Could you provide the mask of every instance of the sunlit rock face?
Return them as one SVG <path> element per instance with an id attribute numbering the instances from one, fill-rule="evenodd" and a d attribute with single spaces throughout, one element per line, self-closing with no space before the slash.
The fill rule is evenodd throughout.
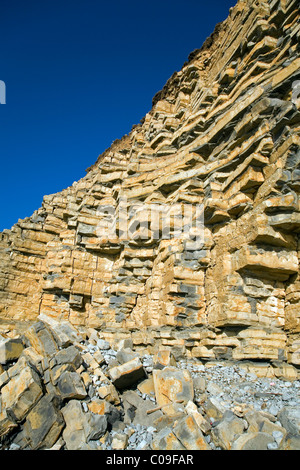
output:
<path id="1" fill-rule="evenodd" d="M 174 73 L 163 89 L 154 97 L 152 109 L 132 131 L 105 151 L 82 179 L 60 193 L 44 197 L 42 205 L 33 215 L 0 234 L 0 327 L 6 331 L 19 328 L 43 314 L 59 320 L 101 329 L 111 341 L 131 337 L 133 344 L 153 350 L 161 345 L 172 348 L 175 354 L 204 359 L 260 360 L 300 365 L 300 278 L 299 274 L 300 188 L 300 104 L 299 9 L 297 0 L 239 0 L 229 13 L 228 19 L 219 25 L 201 48 L 194 51 L 179 72 Z"/>

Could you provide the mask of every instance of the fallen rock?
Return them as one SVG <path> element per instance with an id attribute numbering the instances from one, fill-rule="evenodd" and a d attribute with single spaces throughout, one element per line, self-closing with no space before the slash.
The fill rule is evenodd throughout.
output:
<path id="1" fill-rule="evenodd" d="M 40 321 L 31 326 L 24 334 L 24 341 L 26 346 L 30 346 L 34 348 L 38 354 L 40 354 L 43 356 L 51 356 L 59 351 L 59 347 L 53 335 L 50 328 L 44 322 Z"/>
<path id="2" fill-rule="evenodd" d="M 86 397 L 87 393 L 83 382 L 79 374 L 75 372 L 65 371 L 60 376 L 57 382 L 57 389 L 60 395 L 64 399 L 82 399 Z"/>
<path id="3" fill-rule="evenodd" d="M 49 362 L 50 367 L 52 368 L 57 365 L 68 364 L 72 364 L 76 370 L 77 369 L 79 368 L 83 361 L 83 359 L 79 351 L 75 346 L 71 345 L 71 346 L 64 348 L 59 351 L 53 356 Z"/>
<path id="4" fill-rule="evenodd" d="M 227 409 L 217 398 L 211 397 L 206 402 L 204 406 L 204 407 L 206 414 L 209 418 L 213 418 L 213 420 L 218 420 L 222 418 Z"/>
<path id="5" fill-rule="evenodd" d="M 113 436 L 111 447 L 112 447 L 112 450 L 123 450 L 127 447 L 128 441 L 128 435 L 127 435 L 123 433 L 118 433 Z"/>
<path id="6" fill-rule="evenodd" d="M 20 356 L 23 350 L 24 350 L 24 346 L 22 340 L 18 338 L 14 339 L 12 338 L 8 338 L 3 340 L 0 339 L 0 364 L 5 364 L 9 362 L 17 360 Z"/>
<path id="7" fill-rule="evenodd" d="M 53 334 L 57 343 L 60 348 L 66 348 L 74 343 L 81 343 L 84 339 L 83 337 L 74 325 L 67 321 L 58 321 L 45 314 L 40 314 L 38 317 L 39 320 L 50 327 Z"/>
<path id="8" fill-rule="evenodd" d="M 294 435 L 287 433 L 285 437 L 283 438 L 278 447 L 278 450 L 283 450 L 287 451 L 294 450 L 300 450 L 300 434 Z"/>
<path id="9" fill-rule="evenodd" d="M 18 423 L 23 420 L 43 394 L 41 382 L 39 377 L 35 371 L 27 365 L 24 359 L 18 361 L 9 371 L 10 380 L 8 382 L 1 390 L 2 400 L 2 408 L 6 410 L 7 415 L 13 421 Z"/>
<path id="10" fill-rule="evenodd" d="M 153 377 L 152 375 L 148 377 L 148 378 L 137 384 L 137 389 L 143 394 L 154 396 L 155 396 L 155 392 L 154 385 Z"/>
<path id="11" fill-rule="evenodd" d="M 164 428 L 155 435 L 154 435 L 151 446 L 152 450 L 158 450 L 156 451 L 163 450 L 171 450 L 182 451 L 186 450 L 185 448 L 178 439 L 175 435 L 170 428 Z"/>
<path id="12" fill-rule="evenodd" d="M 240 436 L 232 443 L 231 450 L 268 450 L 268 445 L 274 443 L 274 440 L 269 434 L 261 432 L 257 432 L 255 433 L 246 433 Z"/>
<path id="13" fill-rule="evenodd" d="M 146 374 L 142 364 L 138 357 L 137 357 L 119 366 L 114 367 L 109 369 L 109 374 L 112 381 L 114 385 L 117 389 L 123 389 L 128 387 L 134 384 L 140 380 L 146 377 Z"/>
<path id="14" fill-rule="evenodd" d="M 57 397 L 49 394 L 47 394 L 41 398 L 27 416 L 24 426 L 24 436 L 28 444 L 30 449 L 34 450 L 50 448 L 56 443 L 65 425 L 64 419 L 60 410 L 60 402 Z"/>
<path id="15" fill-rule="evenodd" d="M 110 384 L 105 384 L 101 386 L 97 389 L 98 396 L 102 399 L 104 399 L 111 403 L 115 405 L 119 405 L 120 403 L 120 398 L 116 388 L 112 383 L 108 383 Z"/>
<path id="16" fill-rule="evenodd" d="M 196 423 L 200 429 L 204 434 L 208 434 L 209 433 L 211 429 L 211 425 L 207 419 L 203 417 L 203 415 L 199 412 L 197 407 L 196 404 L 191 401 L 189 401 L 186 406 L 185 409 L 188 415 L 192 415 Z"/>
<path id="17" fill-rule="evenodd" d="M 66 426 L 63 432 L 63 437 L 67 450 L 90 450 L 96 448 L 91 446 L 91 441 L 96 440 L 105 434 L 107 427 L 107 420 L 105 416 L 101 416 L 90 413 L 85 413 L 82 408 L 80 401 L 76 400 L 70 400 L 68 404 L 61 409 L 66 425 Z"/>
<path id="18" fill-rule="evenodd" d="M 154 354 L 153 361 L 153 368 L 156 369 L 163 369 L 164 367 L 168 367 L 172 366 L 176 367 L 176 361 L 173 355 L 170 350 L 161 350 Z"/>
<path id="19" fill-rule="evenodd" d="M 145 426 L 149 427 L 154 425 L 155 420 L 162 416 L 162 412 L 160 410 L 156 410 L 155 406 L 152 401 L 148 399 L 144 399 L 138 395 L 134 390 L 128 390 L 122 394 L 122 399 L 125 411 L 129 417 L 130 422 L 134 424 L 142 424 Z"/>
<path id="20" fill-rule="evenodd" d="M 272 422 L 266 417 L 264 413 L 253 410 L 245 413 L 245 418 L 248 423 L 248 432 L 261 432 L 269 434 L 271 436 L 273 436 L 273 433 L 279 432 L 283 438 L 287 432 L 285 428 L 276 424 Z"/>
<path id="21" fill-rule="evenodd" d="M 205 439 L 201 431 L 193 417 L 194 416 L 188 416 L 179 420 L 175 425 L 172 430 L 175 435 L 187 450 L 211 450 L 211 448 Z"/>
<path id="22" fill-rule="evenodd" d="M 212 428 L 211 433 L 212 439 L 215 445 L 220 448 L 224 450 L 230 450 L 233 442 L 237 440 L 240 435 L 242 435 L 246 427 L 245 423 L 243 419 L 237 417 L 234 413 L 230 411 L 226 411 L 223 416 L 221 420 Z"/>
<path id="23" fill-rule="evenodd" d="M 132 349 L 128 348 L 123 348 L 118 350 L 116 356 L 116 360 L 121 364 L 123 364 L 132 360 L 136 358 L 139 358 L 139 354 L 136 352 L 132 351 Z"/>
<path id="24" fill-rule="evenodd" d="M 193 401 L 194 395 L 193 382 L 190 373 L 187 371 L 178 369 L 174 367 L 166 367 L 161 370 L 153 370 L 153 377 L 156 400 L 158 405 L 159 406 L 163 407 L 163 412 L 167 414 L 174 414 L 178 412 L 178 407 L 175 402 L 182 402 L 184 407 L 189 400 Z"/>
<path id="25" fill-rule="evenodd" d="M 294 436 L 296 435 L 300 435 L 300 409 L 296 407 L 296 408 L 292 406 L 286 406 L 282 408 L 278 414 L 278 419 L 287 431 L 289 433 Z"/>
<path id="26" fill-rule="evenodd" d="M 108 423 L 112 425 L 116 422 L 120 420 L 122 414 L 120 410 L 116 407 L 110 403 L 108 401 L 95 398 L 88 405 L 88 409 L 94 414 L 107 417 L 106 418 Z"/>

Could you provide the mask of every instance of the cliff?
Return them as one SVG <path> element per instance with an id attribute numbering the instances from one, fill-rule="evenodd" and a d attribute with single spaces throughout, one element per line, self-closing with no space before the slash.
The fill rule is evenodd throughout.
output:
<path id="1" fill-rule="evenodd" d="M 152 352 L 160 347 L 171 348 L 176 357 L 198 358 L 204 361 L 217 359 L 262 361 L 300 366 L 300 278 L 299 274 L 300 188 L 300 105 L 299 8 L 295 0 L 239 0 L 225 21 L 219 25 L 201 48 L 194 51 L 180 71 L 175 73 L 153 100 L 153 107 L 138 126 L 104 152 L 83 178 L 62 192 L 44 197 L 42 205 L 33 215 L 0 234 L 0 315 L 2 331 L 22 330 L 42 315 L 81 326 L 96 328 L 111 342 L 130 336 L 135 346 Z"/>

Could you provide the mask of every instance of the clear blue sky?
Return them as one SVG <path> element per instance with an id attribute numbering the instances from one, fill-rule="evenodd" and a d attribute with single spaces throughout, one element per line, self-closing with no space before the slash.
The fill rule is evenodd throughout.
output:
<path id="1" fill-rule="evenodd" d="M 0 17 L 0 37 L 1 43 L 0 78 L 6 85 L 6 105 L 0 105 L 0 231 L 9 228 L 21 218 L 29 216 L 41 206 L 43 195 L 57 192 L 71 185 L 85 175 L 85 171 L 114 140 L 130 132 L 133 125 L 138 123 L 151 108 L 152 98 L 164 85 L 173 72 L 180 70 L 190 52 L 201 47 L 204 41 L 213 31 L 216 24 L 228 17 L 229 7 L 236 5 L 236 0 L 153 0 L 149 1 L 125 0 L 106 1 L 98 0 L 1 0 Z"/>

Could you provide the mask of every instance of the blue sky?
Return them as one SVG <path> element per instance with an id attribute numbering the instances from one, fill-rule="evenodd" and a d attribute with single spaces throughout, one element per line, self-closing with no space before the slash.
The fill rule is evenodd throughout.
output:
<path id="1" fill-rule="evenodd" d="M 153 0 L 149 2 L 133 0 L 122 1 L 80 0 L 1 0 L 0 33 L 1 46 L 0 79 L 6 84 L 6 105 L 0 105 L 0 231 L 9 228 L 19 220 L 31 215 L 41 205 L 43 196 L 57 192 L 71 185 L 85 175 L 85 171 L 114 140 L 130 132 L 133 125 L 138 123 L 151 108 L 152 98 L 164 85 L 173 72 L 180 70 L 190 52 L 201 47 L 204 41 L 213 31 L 216 24 L 227 17 L 231 6 L 235 6 L 236 0 Z"/>

